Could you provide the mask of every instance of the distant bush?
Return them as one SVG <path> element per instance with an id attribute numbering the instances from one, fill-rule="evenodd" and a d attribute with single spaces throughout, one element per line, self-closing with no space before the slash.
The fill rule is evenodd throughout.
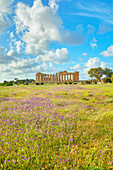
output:
<path id="1" fill-rule="evenodd" d="M 97 80 L 95 78 L 92 82 L 95 84 L 97 84 Z"/>
<path id="2" fill-rule="evenodd" d="M 69 82 L 69 84 L 72 84 L 72 82 Z"/>
<path id="3" fill-rule="evenodd" d="M 111 78 L 112 84 L 113 82 L 113 76 L 112 74 Z"/>
<path id="4" fill-rule="evenodd" d="M 77 84 L 77 82 L 73 82 L 73 84 Z"/>
<path id="5" fill-rule="evenodd" d="M 59 85 L 59 82 L 57 82 L 57 85 Z"/>
<path id="6" fill-rule="evenodd" d="M 44 85 L 44 82 L 41 82 L 40 85 Z"/>
<path id="7" fill-rule="evenodd" d="M 107 82 L 111 83 L 112 82 L 110 77 L 105 77 L 104 79 L 103 77 L 103 82 L 105 83 L 109 83 Z"/>
<path id="8" fill-rule="evenodd" d="M 3 85 L 5 86 L 13 86 L 13 83 L 7 83 L 5 84 Z"/>
<path id="9" fill-rule="evenodd" d="M 84 84 L 91 84 L 91 81 L 86 80 L 85 79 Z"/>
<path id="10" fill-rule="evenodd" d="M 4 86 L 4 83 L 0 83 L 0 86 Z"/>
<path id="11" fill-rule="evenodd" d="M 69 84 L 66 82 L 64 82 L 64 84 Z"/>
<path id="12" fill-rule="evenodd" d="M 39 83 L 34 83 L 37 85 L 39 85 Z"/>
<path id="13" fill-rule="evenodd" d="M 25 82 L 25 85 L 29 85 L 29 83 L 27 82 Z"/>

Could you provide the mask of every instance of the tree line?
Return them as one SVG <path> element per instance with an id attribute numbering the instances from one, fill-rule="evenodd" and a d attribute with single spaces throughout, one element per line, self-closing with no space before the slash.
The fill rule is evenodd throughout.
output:
<path id="1" fill-rule="evenodd" d="M 106 83 L 107 81 L 110 82 L 110 81 L 113 82 L 113 73 L 112 69 L 106 68 L 104 69 L 100 67 L 96 68 L 92 68 L 88 71 L 89 77 L 95 78 L 97 81 L 98 82 L 100 82 L 102 77 L 105 76 L 103 79 Z"/>
<path id="2" fill-rule="evenodd" d="M 33 79 L 22 79 L 14 78 L 14 80 L 8 81 L 5 80 L 3 83 L 0 83 L 0 86 L 13 86 L 14 84 L 17 85 L 23 84 L 24 85 L 28 85 L 35 82 L 35 80 Z"/>

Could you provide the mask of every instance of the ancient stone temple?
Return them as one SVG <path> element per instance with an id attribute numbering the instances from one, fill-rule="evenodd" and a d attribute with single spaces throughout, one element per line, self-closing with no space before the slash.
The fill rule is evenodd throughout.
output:
<path id="1" fill-rule="evenodd" d="M 67 82 L 65 81 L 70 82 L 79 81 L 79 72 L 76 71 L 72 73 L 66 71 L 62 71 L 64 72 L 60 72 L 55 74 L 46 74 L 40 73 L 40 72 L 36 74 L 36 82 Z"/>

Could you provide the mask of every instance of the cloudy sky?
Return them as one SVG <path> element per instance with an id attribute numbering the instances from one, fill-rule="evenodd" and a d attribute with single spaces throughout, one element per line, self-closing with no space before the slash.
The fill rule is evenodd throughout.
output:
<path id="1" fill-rule="evenodd" d="M 15 78 L 23 79 L 21 78 L 31 78 L 35 79 L 35 75 L 37 72 L 50 73 L 54 73 L 66 70 L 70 72 L 80 71 L 80 79 L 89 79 L 87 72 L 90 68 L 99 66 L 103 68 L 107 67 L 113 69 L 113 4 L 111 0 L 53 0 L 0 0 L 0 82 L 3 82 L 5 80 L 12 80 Z"/>

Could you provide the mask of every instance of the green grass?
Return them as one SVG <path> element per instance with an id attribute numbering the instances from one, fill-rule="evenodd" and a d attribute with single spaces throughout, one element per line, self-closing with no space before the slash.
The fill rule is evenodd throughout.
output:
<path id="1" fill-rule="evenodd" d="M 113 84 L 104 84 L 102 85 L 48 85 L 7 87 L 0 87 L 0 169 L 7 170 L 19 169 L 23 170 L 28 169 L 28 170 L 39 169 L 56 170 L 61 169 L 99 170 L 113 169 Z"/>

